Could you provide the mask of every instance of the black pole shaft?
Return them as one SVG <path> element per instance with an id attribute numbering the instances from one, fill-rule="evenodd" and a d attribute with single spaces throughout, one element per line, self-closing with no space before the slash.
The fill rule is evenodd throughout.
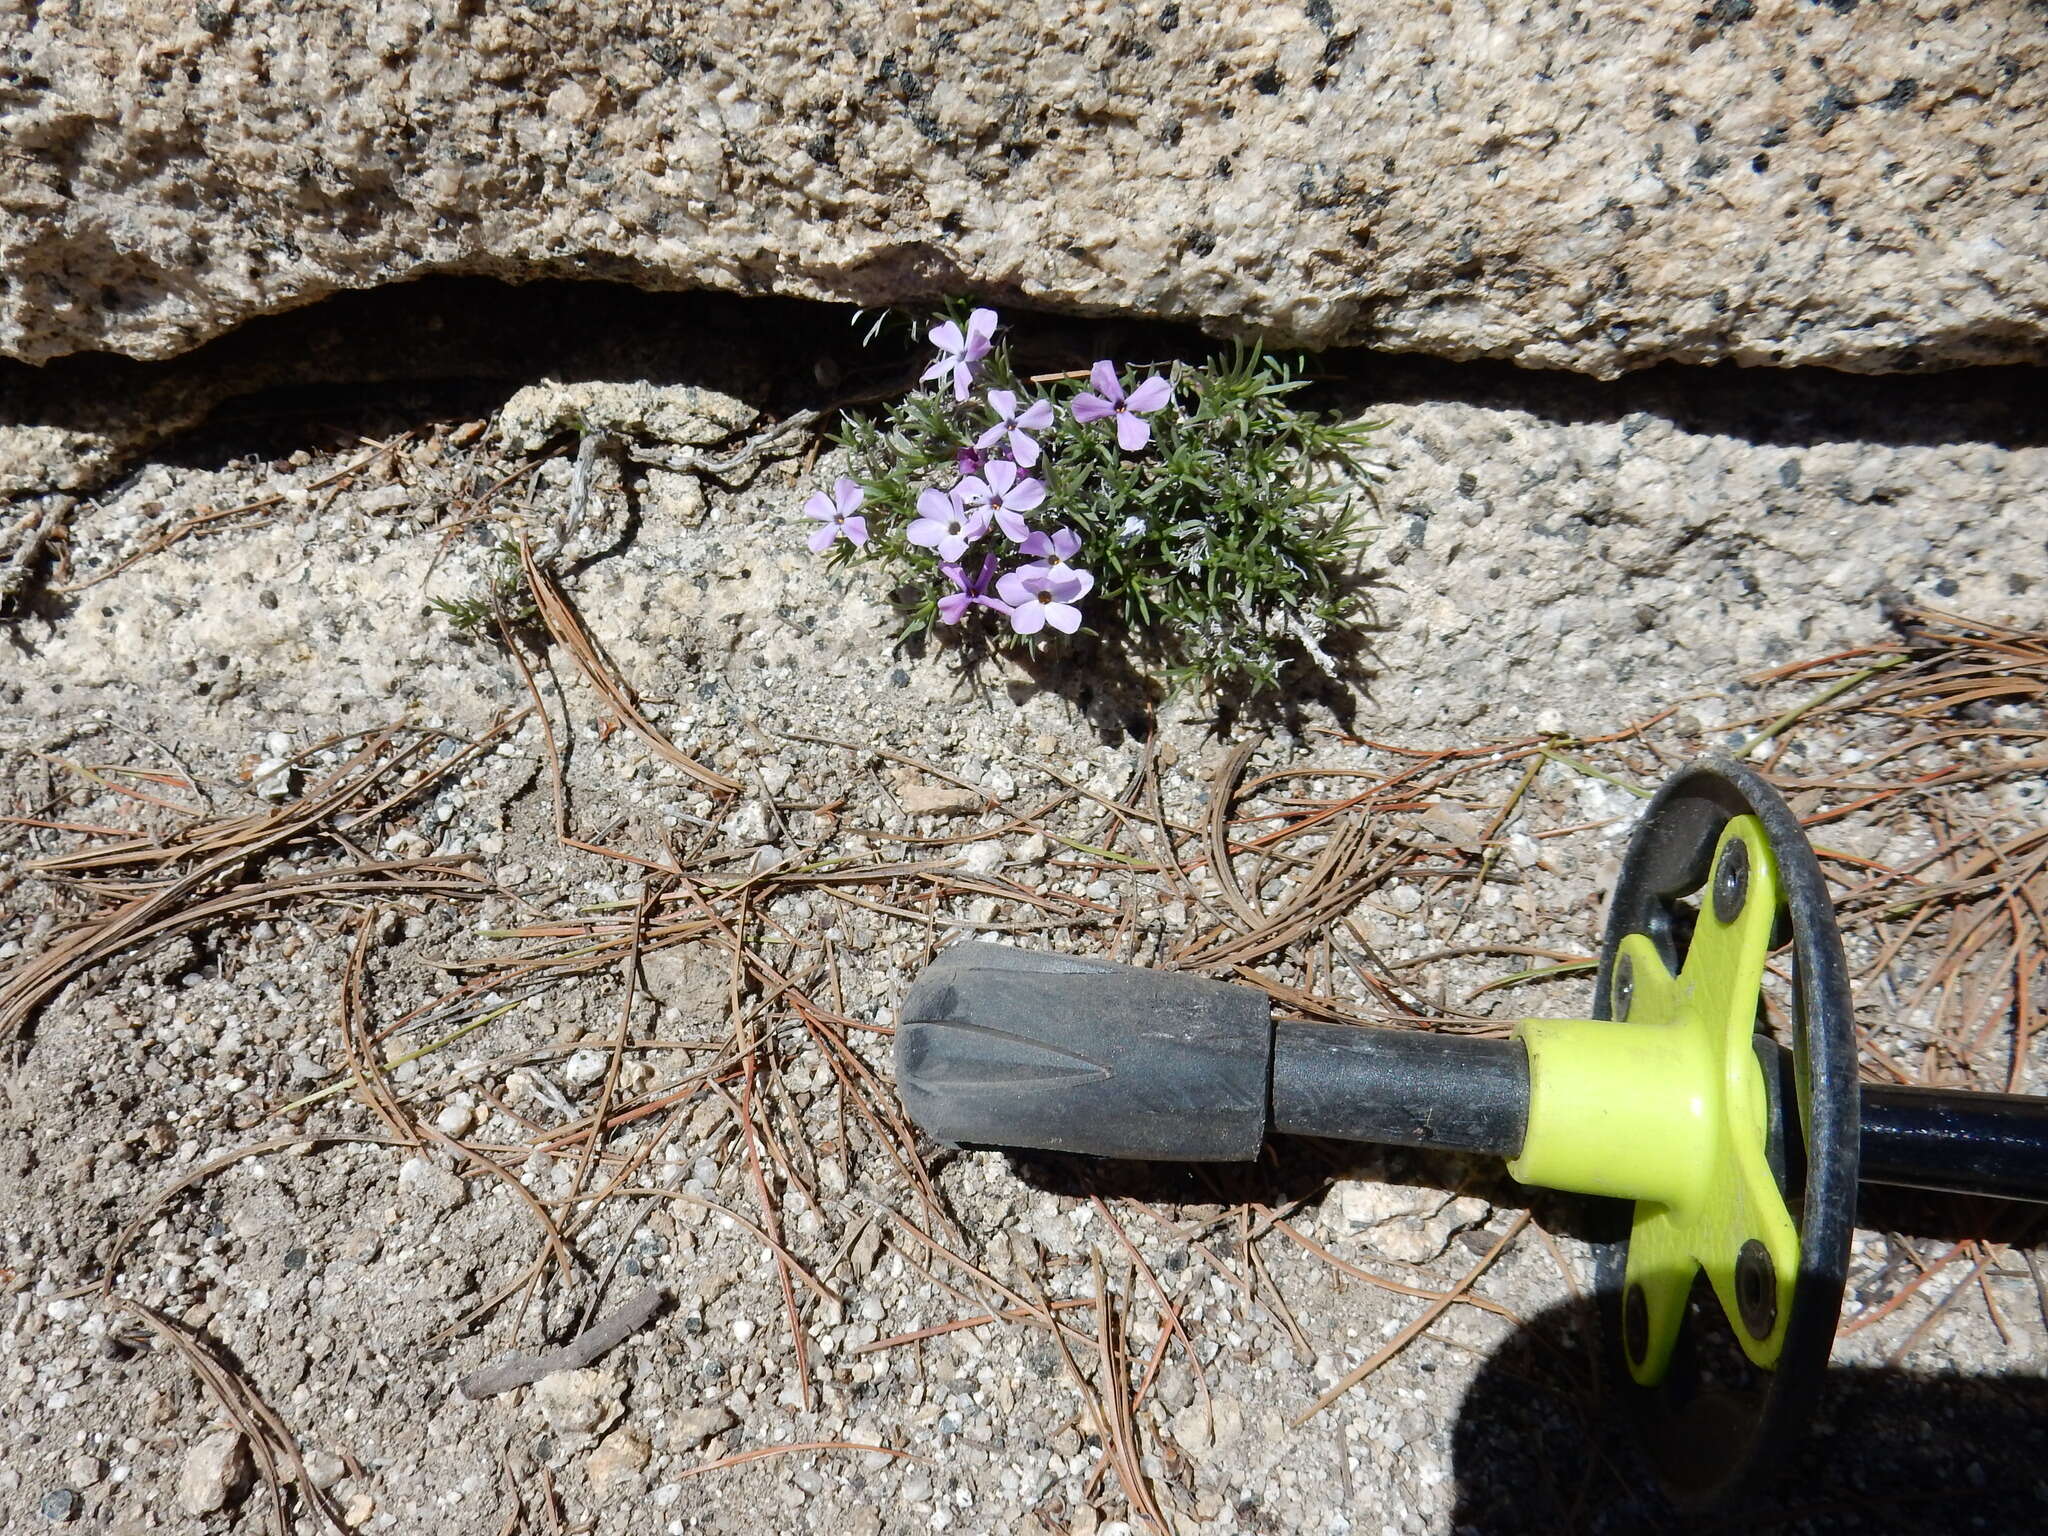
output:
<path id="1" fill-rule="evenodd" d="M 1861 1182 L 2048 1202 L 2048 1097 L 1998 1094 L 1866 1084 L 1861 1089 Z"/>
<path id="2" fill-rule="evenodd" d="M 1486 1153 L 1511 1158 L 1519 1155 L 1525 1133 L 1529 1090 L 1526 1052 L 1518 1042 L 1427 1032 L 1281 1022 L 1275 1025 L 1271 1083 L 1271 1127 L 1276 1132 L 1425 1148 Z"/>
<path id="3" fill-rule="evenodd" d="M 1280 1022 L 1274 1028 L 1271 1086 L 1271 1127 L 1274 1131 L 1355 1141 L 1516 1157 L 1525 1136 L 1529 1088 L 1526 1055 L 1520 1043 L 1436 1033 Z M 1864 1084 L 1861 1089 L 1860 1182 L 2048 1202 L 2048 1097 Z"/>

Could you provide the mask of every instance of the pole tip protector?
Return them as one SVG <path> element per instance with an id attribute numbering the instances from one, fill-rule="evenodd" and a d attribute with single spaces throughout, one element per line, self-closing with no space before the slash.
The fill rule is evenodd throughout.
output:
<path id="1" fill-rule="evenodd" d="M 901 1010 L 893 1049 L 899 1094 L 914 1123 L 935 1139 L 949 1144 L 1025 1148 L 1140 1160 L 1247 1161 L 1257 1158 L 1266 1132 L 1273 1034 L 1267 997 L 1256 990 L 1173 973 L 1013 949 L 992 943 L 961 943 L 944 950 L 912 985 Z"/>

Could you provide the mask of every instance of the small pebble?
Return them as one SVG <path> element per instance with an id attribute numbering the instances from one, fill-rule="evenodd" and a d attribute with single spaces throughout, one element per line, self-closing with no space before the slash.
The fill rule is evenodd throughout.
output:
<path id="1" fill-rule="evenodd" d="M 247 1488 L 254 1472 L 240 1431 L 222 1430 L 192 1445 L 181 1466 L 176 1495 L 178 1504 L 188 1515 L 199 1516 L 221 1511 L 237 1499 Z"/>
<path id="2" fill-rule="evenodd" d="M 713 1437 L 733 1427 L 738 1421 L 736 1415 L 723 1404 L 709 1404 L 684 1410 L 670 1416 L 669 1428 L 676 1446 L 681 1449 L 694 1449 Z"/>
<path id="3" fill-rule="evenodd" d="M 1004 861 L 1004 852 L 1000 842 L 990 840 L 969 845 L 960 856 L 962 869 L 975 874 L 990 874 L 999 869 Z"/>
<path id="4" fill-rule="evenodd" d="M 81 1495 L 69 1488 L 58 1488 L 44 1495 L 39 1506 L 40 1512 L 45 1519 L 58 1523 L 68 1522 L 76 1518 L 82 1505 Z"/>
<path id="5" fill-rule="evenodd" d="M 435 1123 L 437 1129 L 450 1138 L 458 1138 L 470 1131 L 474 1123 L 474 1114 L 470 1106 L 455 1101 L 443 1108 L 436 1118 Z"/>
<path id="6" fill-rule="evenodd" d="M 650 1458 L 650 1446 L 646 1437 L 637 1430 L 628 1428 L 616 1430 L 605 1438 L 590 1455 L 586 1464 L 586 1475 L 593 1488 L 602 1488 L 611 1483 L 632 1478 L 645 1468 Z"/>

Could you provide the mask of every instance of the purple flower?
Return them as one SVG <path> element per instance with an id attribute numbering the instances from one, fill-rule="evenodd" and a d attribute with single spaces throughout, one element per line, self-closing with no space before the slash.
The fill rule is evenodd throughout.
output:
<path id="1" fill-rule="evenodd" d="M 1140 418 L 1165 406 L 1172 396 L 1172 386 L 1163 376 L 1155 375 L 1144 380 L 1126 396 L 1113 363 L 1105 358 L 1094 365 L 1090 377 L 1095 391 L 1076 394 L 1070 406 L 1075 420 L 1084 424 L 1114 416 L 1118 441 L 1125 451 L 1141 450 L 1150 440 L 1150 426 Z"/>
<path id="2" fill-rule="evenodd" d="M 1093 587 L 1093 575 L 1085 570 L 1073 570 L 1059 576 L 1042 567 L 1028 566 L 1003 575 L 997 583 L 998 594 L 1008 607 L 1012 628 L 1019 634 L 1035 634 L 1048 624 L 1063 633 L 1072 634 L 1081 624 L 1082 614 L 1073 604 Z"/>
<path id="3" fill-rule="evenodd" d="M 964 507 L 958 487 L 949 493 L 927 488 L 918 498 L 917 509 L 920 515 L 907 528 L 905 536 L 911 543 L 934 549 L 944 561 L 959 561 L 969 545 L 981 537 L 989 526 L 988 515 L 982 507 Z"/>
<path id="4" fill-rule="evenodd" d="M 956 453 L 956 465 L 963 478 L 980 475 L 987 461 L 984 455 L 973 448 L 961 448 Z"/>
<path id="5" fill-rule="evenodd" d="M 988 401 L 998 415 L 998 421 L 977 439 L 976 448 L 985 451 L 1007 438 L 1011 458 L 1020 468 L 1030 469 L 1042 457 L 1039 445 L 1028 433 L 1044 430 L 1052 425 L 1055 415 L 1050 401 L 1040 400 L 1019 412 L 1014 392 L 998 389 L 989 391 Z"/>
<path id="6" fill-rule="evenodd" d="M 941 354 L 921 375 L 921 382 L 942 379 L 950 375 L 955 399 L 965 401 L 970 390 L 975 370 L 992 349 L 991 338 L 998 322 L 996 312 L 985 307 L 971 311 L 964 333 L 958 324 L 949 320 L 934 327 L 929 334 L 929 339 Z"/>
<path id="7" fill-rule="evenodd" d="M 1052 534 L 1034 531 L 1020 543 L 1020 552 L 1030 556 L 1049 557 L 1063 564 L 1079 551 L 1081 544 L 1079 536 L 1070 529 L 1063 528 Z"/>
<path id="8" fill-rule="evenodd" d="M 951 625 L 959 623 L 971 607 L 982 606 L 1006 615 L 1011 611 L 1007 605 L 988 594 L 995 576 L 996 558 L 992 553 L 986 556 L 978 573 L 969 579 L 961 565 L 954 563 L 941 564 L 940 571 L 953 582 L 957 590 L 940 598 L 938 604 L 938 616 L 941 622 Z"/>
<path id="9" fill-rule="evenodd" d="M 822 524 L 809 535 L 808 546 L 814 552 L 824 552 L 842 533 L 856 547 L 864 546 L 868 537 L 866 519 L 855 514 L 864 502 L 864 493 L 858 484 L 849 478 L 841 477 L 835 482 L 832 498 L 828 499 L 822 492 L 812 496 L 805 505 L 804 513 Z"/>
<path id="10" fill-rule="evenodd" d="M 988 462 L 982 476 L 968 477 L 956 489 L 965 505 L 983 508 L 1011 541 L 1020 543 L 1032 532 L 1022 515 L 1041 505 L 1046 495 L 1044 483 L 1035 479 L 1021 479 L 1017 465 L 1003 460 Z"/>

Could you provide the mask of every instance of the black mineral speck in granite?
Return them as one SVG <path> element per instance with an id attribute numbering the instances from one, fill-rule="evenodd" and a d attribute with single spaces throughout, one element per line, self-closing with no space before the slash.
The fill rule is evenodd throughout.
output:
<path id="1" fill-rule="evenodd" d="M 1917 79 L 1907 77 L 1898 79 L 1884 96 L 1878 99 L 1876 105 L 1886 110 L 1896 110 L 1908 105 L 1918 97 L 1920 85 Z"/>
<path id="2" fill-rule="evenodd" d="M 1255 89 L 1262 95 L 1273 95 L 1278 93 L 1284 84 L 1284 78 L 1275 66 L 1270 65 L 1253 76 L 1252 83 Z"/>
<path id="3" fill-rule="evenodd" d="M 910 683 L 910 677 L 907 671 L 898 667 L 890 672 L 889 679 L 891 686 L 898 688 L 907 688 Z"/>
<path id="4" fill-rule="evenodd" d="M 1807 116 L 1821 137 L 1825 137 L 1832 129 L 1835 123 L 1842 115 L 1856 110 L 1861 104 L 1838 86 L 1830 85 L 1819 102 L 1808 109 Z"/>

